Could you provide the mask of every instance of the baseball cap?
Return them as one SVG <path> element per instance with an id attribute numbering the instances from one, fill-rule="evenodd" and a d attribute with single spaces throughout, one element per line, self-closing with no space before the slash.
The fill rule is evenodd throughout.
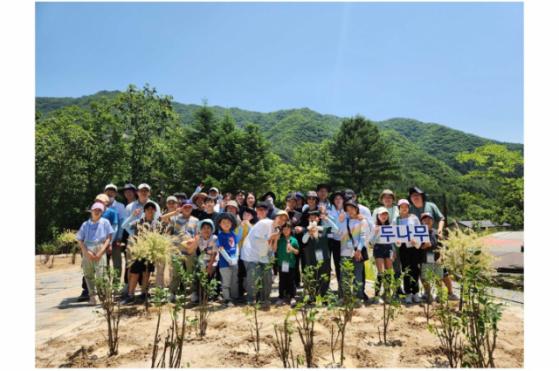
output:
<path id="1" fill-rule="evenodd" d="M 109 197 L 106 194 L 102 193 L 98 195 L 97 195 L 95 199 L 96 200 L 98 200 L 104 203 L 109 203 L 110 201 Z"/>
<path id="2" fill-rule="evenodd" d="M 147 189 L 149 191 L 151 191 L 151 187 L 146 183 L 143 183 L 138 186 L 138 190 Z"/>
<path id="3" fill-rule="evenodd" d="M 409 201 L 406 199 L 400 199 L 397 204 L 397 206 L 402 206 L 400 205 L 405 204 L 409 206 Z"/>
<path id="4" fill-rule="evenodd" d="M 431 213 L 429 212 L 425 212 L 421 214 L 420 219 L 421 220 L 422 220 L 426 217 L 430 217 L 429 218 L 433 219 L 433 217 Z"/>
<path id="5" fill-rule="evenodd" d="M 181 207 L 193 207 L 193 204 L 191 200 L 188 200 L 184 201 L 181 205 Z"/>
<path id="6" fill-rule="evenodd" d="M 96 202 L 92 205 L 91 209 L 92 211 L 96 209 L 100 209 L 102 211 L 106 210 L 105 209 L 105 207 L 103 203 L 101 202 Z"/>
<path id="7" fill-rule="evenodd" d="M 209 190 L 209 192 L 215 191 L 216 193 L 220 193 L 219 192 L 218 188 L 214 187 L 211 187 Z"/>
<path id="8" fill-rule="evenodd" d="M 275 214 L 276 218 L 278 216 L 284 216 L 289 217 L 288 213 L 284 210 L 280 210 Z"/>
<path id="9" fill-rule="evenodd" d="M 173 202 L 178 203 L 178 201 L 177 197 L 176 197 L 172 195 L 170 196 L 168 196 L 166 200 L 167 204 L 169 202 Z"/>
<path id="10" fill-rule="evenodd" d="M 152 207 L 157 210 L 157 205 L 156 203 L 152 201 L 149 201 L 145 203 L 143 208 L 144 208 L 145 211 L 148 207 Z"/>
<path id="11" fill-rule="evenodd" d="M 105 186 L 104 191 L 106 191 L 110 189 L 112 189 L 116 191 L 118 191 L 118 187 L 114 184 L 110 183 Z"/>
<path id="12" fill-rule="evenodd" d="M 378 210 L 377 214 L 379 215 L 383 213 L 389 213 L 388 209 L 385 207 L 379 207 Z"/>

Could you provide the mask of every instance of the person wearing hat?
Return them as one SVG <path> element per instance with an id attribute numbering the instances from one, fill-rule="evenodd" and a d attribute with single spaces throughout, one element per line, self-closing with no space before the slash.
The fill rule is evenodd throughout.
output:
<path id="1" fill-rule="evenodd" d="M 154 216 L 156 220 L 160 217 L 161 213 L 159 205 L 150 199 L 151 192 L 151 188 L 147 183 L 143 183 L 138 186 L 137 194 L 139 198 L 126 206 L 127 215 L 127 219 L 132 218 L 127 225 L 131 225 L 133 221 L 139 220 L 142 216 L 144 211 L 144 207 L 147 202 L 154 202 L 156 209 L 156 211 Z M 123 228 L 127 231 L 129 235 L 133 235 L 134 231 L 125 227 L 123 222 Z"/>
<path id="2" fill-rule="evenodd" d="M 303 194 L 302 193 L 297 191 L 296 193 L 295 191 L 295 195 L 297 203 L 297 204 L 296 208 L 302 212 L 305 202 L 305 198 Z"/>
<path id="3" fill-rule="evenodd" d="M 295 299 L 296 291 L 295 273 L 296 265 L 296 258 L 299 254 L 299 244 L 296 238 L 292 236 L 292 224 L 288 221 L 281 230 L 281 237 L 273 244 L 272 248 L 276 254 L 277 262 L 279 268 L 279 293 L 277 305 L 282 305 L 289 300 L 291 307 L 294 307 L 296 303 Z"/>
<path id="4" fill-rule="evenodd" d="M 327 209 L 330 207 L 329 192 L 330 194 L 331 189 L 329 185 L 324 183 L 321 183 L 316 186 L 316 192 L 319 200 L 318 201 L 318 205 L 319 207 L 323 207 Z"/>
<path id="5" fill-rule="evenodd" d="M 168 226 L 167 230 L 171 235 L 175 237 L 177 244 L 183 258 L 183 266 L 187 272 L 194 272 L 196 261 L 195 249 L 192 247 L 187 249 L 183 244 L 184 242 L 194 238 L 196 236 L 199 220 L 192 215 L 193 205 L 192 201 L 186 199 L 176 211 L 166 214 L 161 216 L 161 221 L 165 223 L 166 222 Z M 169 268 L 171 280 L 170 290 L 173 295 L 175 294 L 179 286 L 179 278 L 176 274 L 172 265 L 170 265 Z"/>
<path id="6" fill-rule="evenodd" d="M 370 243 L 373 245 L 373 255 L 375 259 L 375 263 L 377 270 L 377 278 L 375 284 L 375 296 L 372 302 L 376 304 L 383 302 L 379 294 L 381 290 L 381 286 L 383 281 L 384 272 L 389 269 L 393 269 L 394 249 L 395 249 L 392 243 L 381 243 L 380 238 L 381 226 L 386 225 L 391 225 L 390 213 L 388 209 L 384 207 L 376 208 L 376 218 Z"/>
<path id="7" fill-rule="evenodd" d="M 266 218 L 261 219 L 252 227 L 244 241 L 241 251 L 241 258 L 245 265 L 247 272 L 247 299 L 248 303 L 252 303 L 258 294 L 265 309 L 270 307 L 270 296 L 272 284 L 272 273 L 270 265 L 269 267 L 270 260 L 273 255 L 273 251 L 271 247 L 275 240 L 279 239 L 281 226 L 282 228 L 290 217 L 286 211 L 281 210 L 277 212 L 274 220 Z M 257 293 L 255 285 L 257 278 L 262 278 L 262 288 Z"/>
<path id="8" fill-rule="evenodd" d="M 302 211 L 303 213 L 301 223 L 302 226 L 305 227 L 307 226 L 309 221 L 309 217 L 308 212 L 313 211 L 319 210 L 318 204 L 319 200 L 318 195 L 316 191 L 308 191 L 306 195 L 306 203 L 303 207 Z"/>
<path id="9" fill-rule="evenodd" d="M 341 253 L 340 237 L 339 233 L 330 233 L 328 236 L 328 240 L 330 253 L 333 259 L 336 276 L 338 287 L 342 287 L 340 266 L 341 258 L 340 252 Z M 334 221 L 338 221 L 340 217 L 340 214 L 346 214 L 343 207 L 344 201 L 344 193 L 341 191 L 334 191 L 330 196 L 330 208 L 328 208 L 328 214 Z"/>
<path id="10" fill-rule="evenodd" d="M 154 264 L 143 259 L 136 259 L 129 268 L 128 286 L 128 290 L 127 294 L 123 296 L 121 304 L 132 304 L 135 300 L 134 294 L 141 274 L 142 280 L 142 293 L 140 297 L 140 302 L 147 300 L 149 288 L 149 275 L 155 271 Z M 143 233 L 145 231 L 162 232 L 163 228 L 160 221 L 156 218 L 157 208 L 158 204 L 150 200 L 143 205 L 143 211 L 142 215 L 138 220 L 133 213 L 123 224 L 123 227 L 130 231 L 133 236 Z"/>
<path id="11" fill-rule="evenodd" d="M 196 217 L 201 220 L 205 218 L 202 217 L 205 216 L 205 210 L 204 203 L 208 196 L 206 193 L 202 192 L 198 192 L 192 196 L 191 201 L 192 201 L 194 206 L 193 209 L 192 214 Z"/>
<path id="12" fill-rule="evenodd" d="M 290 220 L 292 226 L 296 226 L 301 222 L 302 214 L 301 210 L 297 210 L 297 198 L 295 192 L 289 192 L 286 197 L 285 202 L 286 200 L 286 206 L 285 211 L 288 213 Z"/>
<path id="13" fill-rule="evenodd" d="M 443 268 L 440 262 L 440 255 L 437 234 L 433 227 L 433 216 L 428 211 L 421 214 L 420 220 L 423 225 L 427 226 L 429 233 L 429 240 L 421 243 L 420 248 L 422 253 L 421 266 L 421 278 L 424 290 L 424 298 L 428 303 L 432 303 L 433 299 L 432 291 L 432 287 L 430 287 L 428 277 L 430 272 L 435 275 L 440 279 L 441 285 L 444 272 L 443 273 Z"/>
<path id="14" fill-rule="evenodd" d="M 338 220 L 339 224 L 340 243 L 341 249 L 340 253 L 341 257 L 341 265 L 346 260 L 350 260 L 354 267 L 355 284 L 359 285 L 358 298 L 361 300 L 365 300 L 364 290 L 365 286 L 364 273 L 364 263 L 368 258 L 367 244 L 368 236 L 368 225 L 366 219 L 360 216 L 360 212 L 359 205 L 354 200 L 350 198 L 343 203 L 345 213 L 341 214 Z M 341 287 L 338 294 L 343 295 Z M 340 274 L 343 276 L 343 272 Z"/>
<path id="15" fill-rule="evenodd" d="M 97 305 L 96 296 L 95 279 L 101 278 L 107 265 L 106 251 L 110 244 L 112 236 L 115 232 L 109 221 L 101 216 L 105 209 L 105 205 L 101 202 L 96 201 L 91 208 L 91 217 L 81 225 L 76 235 L 82 254 L 82 267 L 88 291 L 89 299 L 90 305 Z"/>
<path id="16" fill-rule="evenodd" d="M 389 189 L 384 189 L 379 196 L 379 203 L 383 205 L 383 206 L 378 207 L 373 210 L 372 217 L 373 221 L 377 220 L 378 211 L 384 208 L 388 210 L 389 216 L 389 221 L 392 223 L 398 215 L 398 208 L 396 204 L 396 197 L 393 191 Z"/>
<path id="17" fill-rule="evenodd" d="M 274 192 L 270 191 L 267 191 L 262 197 L 261 195 L 260 201 L 266 203 L 268 206 L 268 213 L 267 217 L 271 219 L 274 219 L 276 214 L 280 209 L 275 206 L 276 197 Z"/>
<path id="18" fill-rule="evenodd" d="M 166 198 L 166 208 L 165 212 L 167 213 L 176 211 L 178 210 L 179 202 L 176 196 L 172 195 Z"/>
<path id="19" fill-rule="evenodd" d="M 177 192 L 173 194 L 175 196 L 177 200 L 179 205 L 182 205 L 188 198 L 186 194 L 187 193 L 181 192 Z"/>
<path id="20" fill-rule="evenodd" d="M 308 226 L 304 228 L 302 240 L 306 266 L 310 266 L 317 267 L 316 274 L 316 279 L 319 284 L 319 295 L 324 296 L 329 289 L 330 281 L 331 264 L 328 237 L 329 234 L 338 232 L 338 224 L 328 214 L 326 210 L 322 211 L 317 209 L 308 212 L 309 218 L 309 222 Z"/>
<path id="21" fill-rule="evenodd" d="M 109 201 L 109 206 L 114 208 L 117 212 L 119 216 L 120 221 L 122 222 L 126 217 L 126 209 L 124 205 L 116 199 L 116 197 L 118 193 L 118 187 L 114 184 L 110 183 L 112 184 L 107 184 L 104 189 L 104 193 L 109 197 L 110 203 Z"/>
<path id="22" fill-rule="evenodd" d="M 223 300 L 225 305 L 229 306 L 233 306 L 235 301 L 238 300 L 238 274 L 239 244 L 248 221 L 239 226 L 238 217 L 234 214 L 229 212 L 225 212 L 220 214 L 217 220 L 218 231 L 217 238 L 217 247 L 219 251 L 219 259 L 218 263 L 220 275 Z"/>
<path id="23" fill-rule="evenodd" d="M 410 244 L 404 243 L 395 243 L 396 249 L 396 254 L 399 259 L 400 264 L 399 275 L 402 272 L 407 272 L 404 276 L 404 287 L 405 303 L 409 304 L 422 302 L 419 293 L 419 289 L 420 267 L 422 255 L 416 242 L 412 241 Z M 412 226 L 421 224 L 418 217 L 410 212 L 410 205 L 408 199 L 400 199 L 397 204 L 399 208 L 399 215 L 396 219 L 395 225 L 407 225 Z"/>
<path id="24" fill-rule="evenodd" d="M 122 189 L 121 190 L 122 193 L 126 201 L 126 206 L 130 204 L 136 200 L 137 198 L 137 189 L 135 185 L 131 183 L 126 183 Z"/>
<path id="25" fill-rule="evenodd" d="M 438 238 L 441 239 L 443 238 L 443 231 L 445 223 L 445 218 L 437 206 L 437 205 L 432 202 L 426 200 L 426 193 L 416 186 L 409 188 L 408 193 L 408 200 L 410 203 L 410 213 L 414 214 L 419 218 L 422 214 L 426 212 L 432 215 L 434 221 L 437 225 L 437 230 Z"/>

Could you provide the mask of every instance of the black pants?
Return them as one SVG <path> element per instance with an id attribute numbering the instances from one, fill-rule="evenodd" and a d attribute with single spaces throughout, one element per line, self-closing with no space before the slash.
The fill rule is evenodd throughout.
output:
<path id="1" fill-rule="evenodd" d="M 340 266 L 341 254 L 340 256 L 341 246 L 340 241 L 339 241 L 332 239 L 328 239 L 330 254 L 333 257 L 335 270 L 336 274 L 336 279 L 338 284 L 338 288 L 342 287 L 341 286 L 341 270 Z M 329 261 L 331 260 L 330 258 Z"/>
<path id="2" fill-rule="evenodd" d="M 415 294 L 419 292 L 419 281 L 421 272 L 422 252 L 421 250 L 414 247 L 405 247 L 403 244 L 400 248 L 400 256 L 402 267 L 402 272 L 406 273 L 404 277 L 404 288 L 405 294 Z"/>
<path id="3" fill-rule="evenodd" d="M 243 297 L 245 292 L 244 285 L 243 285 L 246 279 L 247 275 L 246 268 L 244 264 L 244 261 L 240 260 L 238 260 L 238 288 L 239 298 Z"/>
<path id="4" fill-rule="evenodd" d="M 330 282 L 331 267 L 330 262 L 328 258 L 330 255 L 329 249 L 327 248 L 322 249 L 324 260 L 319 268 L 316 272 L 316 279 L 319 283 L 319 293 L 321 296 L 325 296 L 329 288 Z M 304 257 L 306 265 L 313 266 L 318 266 L 318 261 L 316 260 L 315 249 L 311 246 L 307 245 Z M 325 279 L 322 278 L 325 277 Z"/>
<path id="5" fill-rule="evenodd" d="M 87 285 L 85 280 L 85 276 L 82 276 L 82 286 L 83 292 L 82 290 L 82 295 L 85 295 L 83 296 L 89 295 L 89 293 Z"/>
<path id="6" fill-rule="evenodd" d="M 295 276 L 296 272 L 296 268 L 289 268 L 289 272 L 285 272 L 279 271 L 279 299 L 291 299 L 295 297 L 296 291 Z"/>

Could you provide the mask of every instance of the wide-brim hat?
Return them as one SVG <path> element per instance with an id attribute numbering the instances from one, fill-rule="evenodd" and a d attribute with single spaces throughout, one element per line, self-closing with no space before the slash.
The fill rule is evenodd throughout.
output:
<path id="1" fill-rule="evenodd" d="M 218 229 L 222 220 L 227 219 L 231 221 L 232 225 L 231 229 L 233 230 L 237 227 L 238 223 L 237 217 L 233 214 L 228 212 L 222 212 L 224 213 L 220 213 L 216 221 L 216 222 Z"/>
<path id="2" fill-rule="evenodd" d="M 261 201 L 265 201 L 268 197 L 269 195 L 274 201 L 276 200 L 276 196 L 274 192 L 270 191 L 268 191 L 262 196 L 260 198 Z"/>
<path id="3" fill-rule="evenodd" d="M 320 199 L 318 197 L 318 195 L 316 191 L 308 191 L 306 195 L 306 199 L 308 200 L 310 198 L 315 198 L 316 200 Z"/>
<path id="4" fill-rule="evenodd" d="M 192 197 L 192 201 L 196 203 L 199 198 L 203 198 L 204 200 L 209 197 L 208 196 L 205 192 L 201 192 L 196 194 Z"/>
<path id="5" fill-rule="evenodd" d="M 396 199 L 395 193 L 392 190 L 388 189 L 384 189 L 379 196 L 379 202 L 382 202 L 384 195 L 388 195 L 392 196 L 393 200 L 397 200 Z"/>
<path id="6" fill-rule="evenodd" d="M 331 203 L 333 204 L 336 197 L 337 196 L 341 196 L 345 201 L 345 193 L 339 190 L 332 193 L 329 198 Z"/>

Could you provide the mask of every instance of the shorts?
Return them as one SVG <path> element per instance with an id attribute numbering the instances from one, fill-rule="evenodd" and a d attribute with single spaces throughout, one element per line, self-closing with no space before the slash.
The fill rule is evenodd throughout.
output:
<path id="1" fill-rule="evenodd" d="M 140 274 L 145 272 L 146 270 L 146 264 L 148 272 L 153 273 L 155 269 L 155 268 L 154 264 L 150 263 L 145 264 L 147 262 L 143 259 L 139 260 L 137 260 L 133 262 L 130 268 L 130 273 L 136 274 Z"/>
<path id="2" fill-rule="evenodd" d="M 379 258 L 380 259 L 389 259 L 392 257 L 393 251 L 392 244 L 375 244 L 373 250 L 373 255 L 375 259 Z"/>

